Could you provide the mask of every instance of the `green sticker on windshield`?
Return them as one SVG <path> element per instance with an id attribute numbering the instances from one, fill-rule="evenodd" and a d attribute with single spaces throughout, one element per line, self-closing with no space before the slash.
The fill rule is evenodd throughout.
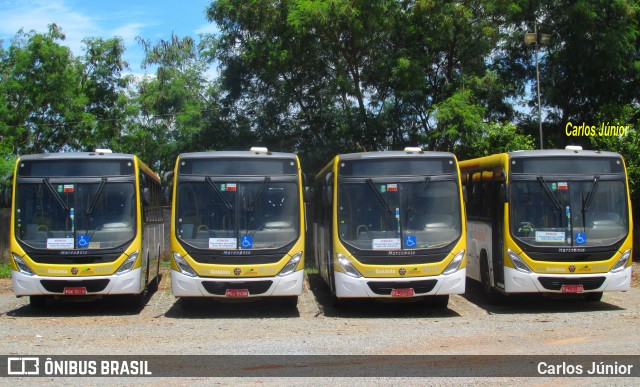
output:
<path id="1" fill-rule="evenodd" d="M 380 191 L 381 193 L 385 193 L 387 190 L 387 188 L 385 184 L 381 184 L 383 185 L 380 185 Z"/>

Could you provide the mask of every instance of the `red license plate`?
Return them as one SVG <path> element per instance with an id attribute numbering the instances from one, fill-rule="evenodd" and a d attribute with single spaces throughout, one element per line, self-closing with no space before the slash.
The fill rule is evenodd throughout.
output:
<path id="1" fill-rule="evenodd" d="M 583 284 L 568 285 L 564 284 L 566 285 L 562 285 L 561 290 L 564 293 L 582 293 L 584 290 Z"/>
<path id="2" fill-rule="evenodd" d="M 63 291 L 64 296 L 65 295 L 86 295 L 87 291 L 85 287 L 65 287 Z"/>
<path id="3" fill-rule="evenodd" d="M 248 289 L 227 289 L 225 293 L 226 298 L 227 297 L 248 297 L 249 293 Z"/>
<path id="4" fill-rule="evenodd" d="M 402 288 L 400 289 L 392 289 L 391 294 L 392 297 L 408 297 L 416 295 L 413 288 Z"/>

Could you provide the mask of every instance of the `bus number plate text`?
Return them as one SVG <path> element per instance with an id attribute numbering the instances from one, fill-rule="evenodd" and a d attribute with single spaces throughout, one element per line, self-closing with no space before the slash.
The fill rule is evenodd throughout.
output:
<path id="1" fill-rule="evenodd" d="M 392 297 L 410 297 L 415 295 L 414 289 L 412 288 L 403 288 L 399 289 L 392 289 L 391 294 Z"/>
<path id="2" fill-rule="evenodd" d="M 228 297 L 248 297 L 249 293 L 248 289 L 226 289 L 225 296 Z"/>
<path id="3" fill-rule="evenodd" d="M 71 295 L 75 296 L 80 295 L 86 295 L 87 291 L 85 287 L 65 287 L 63 291 L 64 296 L 65 295 Z"/>
<path id="4" fill-rule="evenodd" d="M 564 284 L 566 285 L 562 285 L 561 290 L 564 293 L 581 293 L 585 290 L 584 289 L 582 284 L 569 284 L 571 285 Z"/>

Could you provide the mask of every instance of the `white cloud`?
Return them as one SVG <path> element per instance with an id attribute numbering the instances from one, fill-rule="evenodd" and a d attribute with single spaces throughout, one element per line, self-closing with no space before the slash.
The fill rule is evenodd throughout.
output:
<path id="1" fill-rule="evenodd" d="M 90 16 L 77 11 L 67 6 L 63 0 L 44 1 L 40 0 L 18 1 L 14 4 L 6 3 L 0 7 L 0 33 L 4 36 L 11 38 L 21 29 L 27 32 L 34 30 L 39 33 L 46 33 L 50 24 L 54 23 L 61 28 L 66 37 L 64 44 L 71 48 L 77 56 L 81 51 L 83 38 L 91 36 L 100 36 L 102 32 L 95 20 Z"/>
<path id="2" fill-rule="evenodd" d="M 194 30 L 195 33 L 199 35 L 202 34 L 211 34 L 218 35 L 220 31 L 218 27 L 215 23 L 208 23 L 203 25 L 202 25 Z"/>

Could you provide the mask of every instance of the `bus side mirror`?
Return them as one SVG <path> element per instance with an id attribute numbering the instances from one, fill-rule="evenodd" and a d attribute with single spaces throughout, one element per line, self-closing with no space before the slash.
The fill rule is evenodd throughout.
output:
<path id="1" fill-rule="evenodd" d="M 167 206 L 171 205 L 172 199 L 172 191 L 171 187 L 166 186 L 164 187 L 163 188 L 163 205 Z"/>
<path id="2" fill-rule="evenodd" d="M 2 187 L 1 189 L 0 187 L 0 208 L 8 208 L 8 202 L 6 198 L 6 193 L 7 189 L 6 187 Z"/>
<path id="3" fill-rule="evenodd" d="M 303 192 L 303 199 L 306 204 L 311 203 L 311 191 L 310 187 L 305 186 Z"/>
<path id="4" fill-rule="evenodd" d="M 146 187 L 142 189 L 142 193 L 143 203 L 146 205 L 150 205 L 151 203 L 151 193 L 150 188 Z"/>
<path id="5" fill-rule="evenodd" d="M 501 203 L 507 203 L 508 201 L 508 188 L 506 184 L 507 183 L 501 183 L 499 187 L 499 199 Z"/>

